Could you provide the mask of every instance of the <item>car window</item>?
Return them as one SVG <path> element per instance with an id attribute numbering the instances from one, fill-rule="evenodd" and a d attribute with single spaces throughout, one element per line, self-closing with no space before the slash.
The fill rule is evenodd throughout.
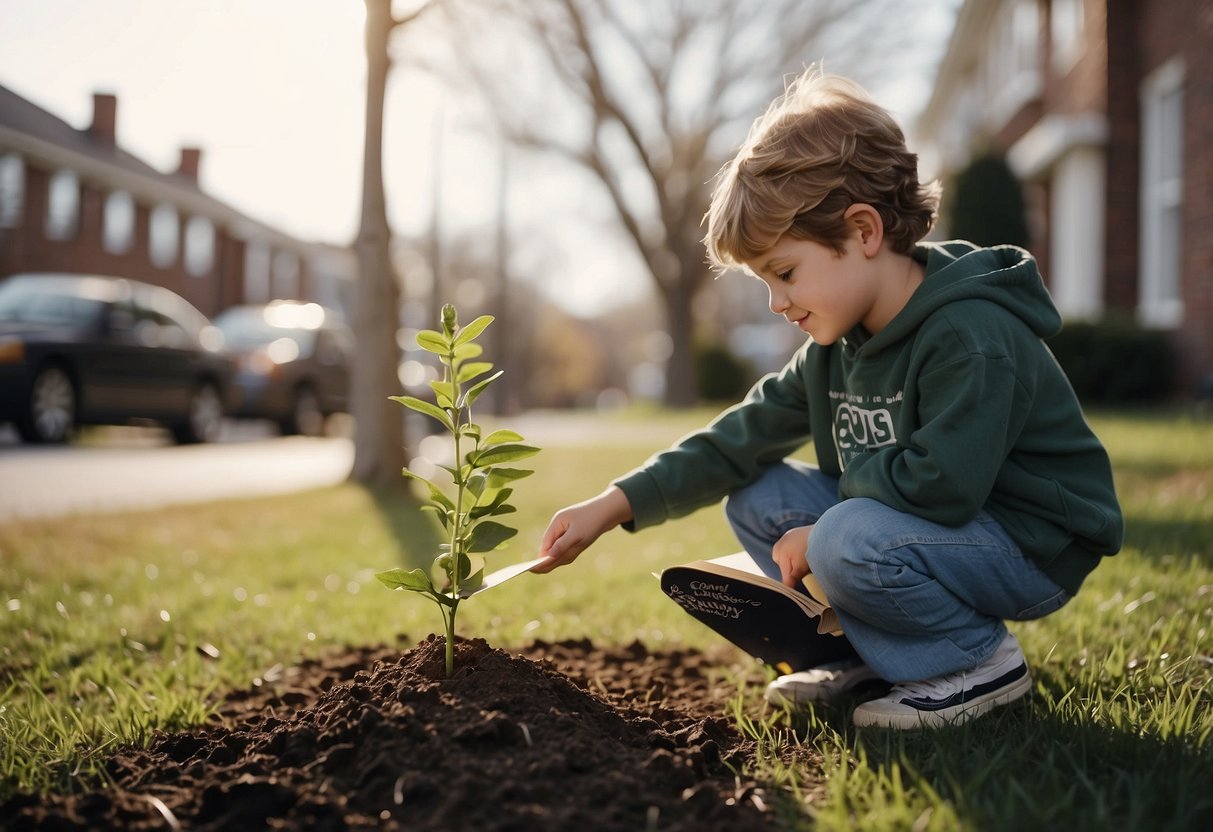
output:
<path id="1" fill-rule="evenodd" d="M 300 355 L 307 356 L 320 347 L 317 341 L 317 331 L 313 329 L 278 326 L 267 321 L 262 307 L 232 309 L 222 313 L 215 318 L 214 325 L 220 329 L 224 337 L 224 342 L 227 347 L 238 350 L 247 350 L 267 345 L 285 337 L 294 341 L 298 347 Z"/>
<path id="2" fill-rule="evenodd" d="M 233 309 L 222 313 L 216 317 L 214 323 L 223 333 L 226 346 L 237 348 L 251 348 L 269 343 L 284 335 L 282 330 L 269 324 L 265 320 L 260 307 L 249 309 Z"/>
<path id="3" fill-rule="evenodd" d="M 200 344 L 200 334 L 207 325 L 206 319 L 188 302 L 171 292 L 159 287 L 146 287 L 146 291 L 139 293 L 137 297 L 139 326 L 147 322 L 149 333 L 153 324 L 159 331 L 156 336 L 159 345 L 177 348 L 197 348 Z"/>
<path id="4" fill-rule="evenodd" d="M 354 340 L 352 332 L 344 326 L 339 326 L 327 331 L 332 340 L 334 347 L 339 353 L 338 360 L 342 362 L 349 362 L 354 354 Z"/>
<path id="5" fill-rule="evenodd" d="M 72 294 L 69 289 L 61 284 L 38 286 L 36 282 L 23 280 L 11 282 L 0 287 L 0 321 L 59 325 L 86 326 L 95 323 L 99 318 L 105 304 L 102 300 Z"/>
<path id="6" fill-rule="evenodd" d="M 337 365 L 345 363 L 346 357 L 341 345 L 332 331 L 324 330 L 317 332 L 315 352 L 318 359 L 322 364 Z"/>

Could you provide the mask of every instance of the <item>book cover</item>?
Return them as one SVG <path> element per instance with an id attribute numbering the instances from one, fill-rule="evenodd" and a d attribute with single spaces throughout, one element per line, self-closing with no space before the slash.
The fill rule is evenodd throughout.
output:
<path id="1" fill-rule="evenodd" d="M 669 567 L 659 574 L 662 590 L 688 613 L 752 656 L 787 673 L 855 657 L 855 652 L 843 634 L 837 617 L 816 580 L 808 575 L 804 588 L 791 588 L 764 574 L 748 553 L 741 553 Z"/>

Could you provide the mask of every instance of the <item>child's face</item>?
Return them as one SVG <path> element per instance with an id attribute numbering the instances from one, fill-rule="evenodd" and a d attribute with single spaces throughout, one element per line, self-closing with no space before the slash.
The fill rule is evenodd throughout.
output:
<path id="1" fill-rule="evenodd" d="M 819 344 L 832 344 L 870 316 L 878 298 L 878 284 L 857 238 L 847 239 L 842 255 L 827 246 L 813 241 L 794 238 L 785 234 L 770 249 L 746 263 L 750 270 L 768 286 L 771 313 L 782 316 L 808 334 Z"/>

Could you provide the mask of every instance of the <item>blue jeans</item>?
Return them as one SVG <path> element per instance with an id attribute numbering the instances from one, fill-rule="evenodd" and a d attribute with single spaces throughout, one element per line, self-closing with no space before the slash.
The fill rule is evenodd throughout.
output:
<path id="1" fill-rule="evenodd" d="M 1064 605 L 1071 597 L 1026 557 L 998 523 L 984 511 L 966 525 L 951 528 L 893 509 L 870 498 L 840 499 L 838 481 L 805 463 L 788 461 L 769 467 L 757 481 L 729 496 L 725 512 L 742 545 L 765 573 L 778 580 L 780 571 L 770 556 L 774 544 L 791 528 L 814 525 L 805 558 L 835 608 L 846 635 L 865 662 L 889 682 L 920 680 L 973 668 L 989 658 L 1007 633 L 1003 621 L 1041 618 Z"/>

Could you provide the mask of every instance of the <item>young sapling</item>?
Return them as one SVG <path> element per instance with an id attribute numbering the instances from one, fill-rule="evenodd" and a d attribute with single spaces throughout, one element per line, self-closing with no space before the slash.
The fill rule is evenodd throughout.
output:
<path id="1" fill-rule="evenodd" d="M 490 384 L 502 375 L 502 370 L 486 376 L 494 366 L 480 359 L 483 349 L 475 340 L 494 319 L 483 315 L 461 328 L 454 305 L 446 304 L 442 311 L 441 331 L 423 330 L 416 338 L 419 347 L 438 356 L 443 366 L 443 379 L 431 383 L 436 403 L 409 396 L 391 396 L 392 400 L 438 421 L 451 436 L 454 447 L 454 466 L 440 466 L 451 475 L 453 495 L 449 495 L 432 481 L 404 468 L 403 475 L 423 483 L 429 491 L 429 502 L 421 508 L 436 515 L 447 536 L 430 570 L 394 568 L 375 575 L 387 588 L 405 590 L 428 596 L 437 603 L 445 624 L 445 667 L 448 678 L 453 674 L 455 621 L 460 601 L 479 587 L 484 577 L 483 564 L 473 573 L 472 556 L 481 556 L 501 546 L 518 531 L 494 519 L 517 510 L 507 502 L 513 493 L 509 484 L 531 474 L 532 470 L 503 466 L 536 454 L 540 449 L 526 444 L 519 433 L 502 429 L 483 435 L 481 427 L 472 421 L 471 406 Z M 440 585 L 433 582 L 441 574 Z"/>

